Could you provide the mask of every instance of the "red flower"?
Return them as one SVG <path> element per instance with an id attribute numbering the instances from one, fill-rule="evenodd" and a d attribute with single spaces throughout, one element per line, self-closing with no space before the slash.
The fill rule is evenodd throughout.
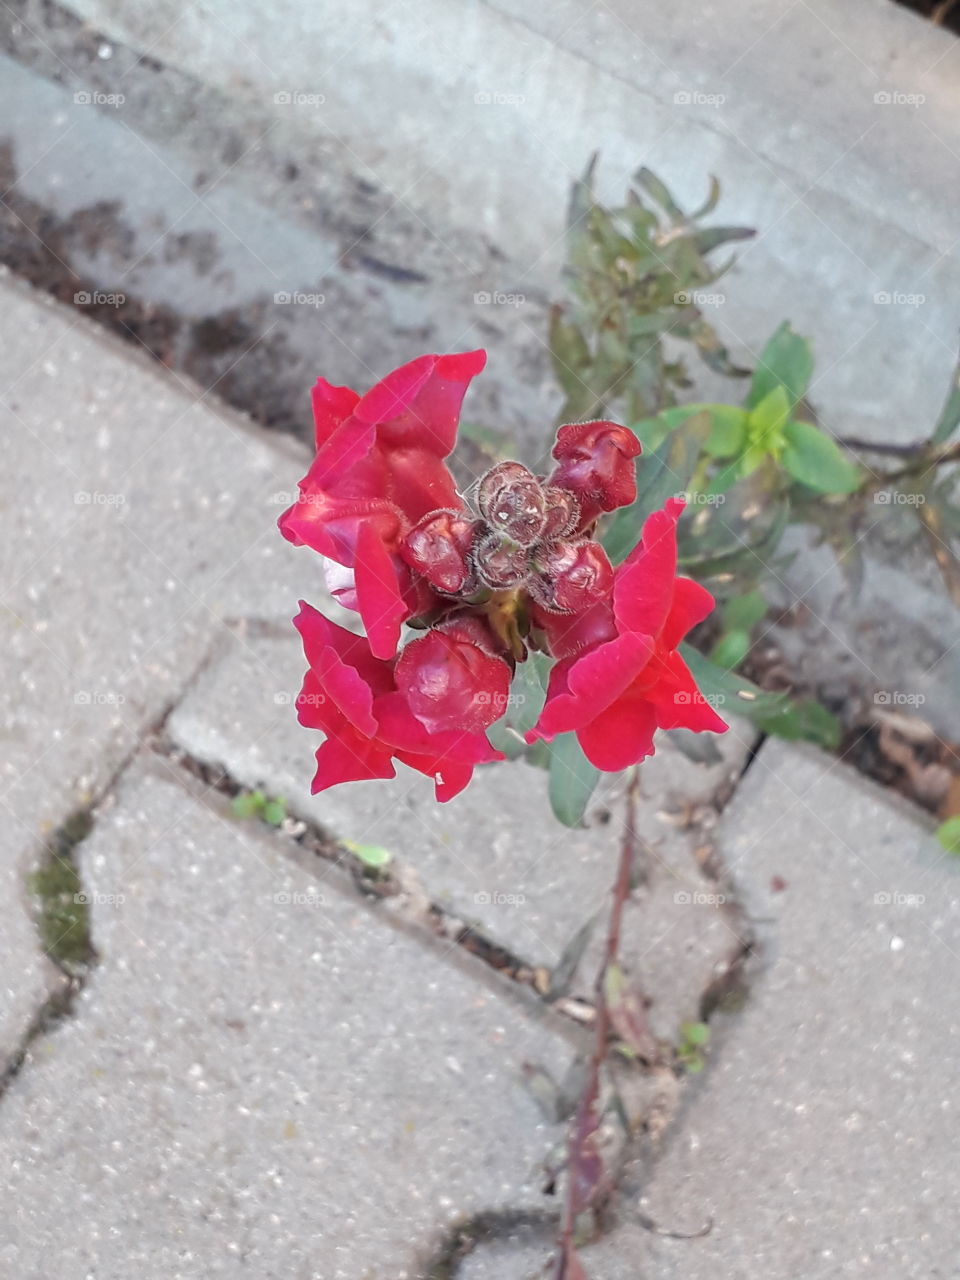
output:
<path id="1" fill-rule="evenodd" d="M 627 428 L 609 421 L 600 420 L 566 425 L 559 428 L 553 454 L 559 464 L 549 479 L 549 484 L 575 493 L 579 501 L 580 513 L 578 529 L 587 529 L 601 514 L 631 503 L 636 499 L 635 459 L 641 453 L 641 446 L 635 435 Z"/>
<path id="2" fill-rule="evenodd" d="M 708 615 L 714 603 L 709 591 L 687 578 L 677 577 L 676 523 L 685 504 L 670 498 L 664 510 L 653 513 L 644 524 L 641 542 L 614 574 L 613 597 L 572 618 L 543 614 L 536 619 L 547 635 L 551 652 L 561 658 L 551 671 L 546 704 L 529 741 L 575 730 L 583 751 L 597 768 L 618 771 L 653 753 L 654 731 L 682 727 L 697 731 L 724 732 L 727 727 L 700 692 L 676 647 L 690 629 Z"/>
<path id="3" fill-rule="evenodd" d="M 503 755 L 492 748 L 482 730 L 502 714 L 510 673 L 505 663 L 477 648 L 470 635 L 433 633 L 408 645 L 398 661 L 386 661 L 373 656 L 365 638 L 344 630 L 303 601 L 294 623 L 302 638 L 308 669 L 297 703 L 299 723 L 323 731 L 327 737 L 316 752 L 317 770 L 312 787 L 314 794 L 342 782 L 395 777 L 394 758 L 434 779 L 438 801 L 451 799 L 469 783 L 475 765 L 503 759 Z M 429 729 L 413 709 L 414 705 L 432 709 L 435 727 Z M 457 719 L 452 710 L 462 702 L 468 708 L 465 726 L 448 727 Z M 443 692 L 430 681 L 443 680 L 450 664 L 454 674 Z M 499 662 L 502 672 L 490 666 Z"/>
<path id="4" fill-rule="evenodd" d="M 374 655 L 386 659 L 396 653 L 402 621 L 431 607 L 433 594 L 428 583 L 415 575 L 400 553 L 404 537 L 428 512 L 461 507 L 455 484 L 443 461 L 454 447 L 461 403 L 470 380 L 485 365 L 484 351 L 443 356 L 425 355 L 394 371 L 363 396 L 319 379 L 313 391 L 317 457 L 300 486 L 300 498 L 280 519 L 280 531 L 294 544 L 308 546 L 353 571 L 355 597 Z M 340 588 L 351 598 L 349 581 Z"/>

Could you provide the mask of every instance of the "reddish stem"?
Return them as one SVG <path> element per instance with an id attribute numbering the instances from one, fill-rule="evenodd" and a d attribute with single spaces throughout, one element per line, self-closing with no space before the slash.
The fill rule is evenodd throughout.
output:
<path id="1" fill-rule="evenodd" d="M 605 1060 L 611 1025 L 606 998 L 606 976 L 608 967 L 618 959 L 624 907 L 630 895 L 631 877 L 637 850 L 636 813 L 639 790 L 639 769 L 634 765 L 629 774 L 625 798 L 625 817 L 617 871 L 612 890 L 612 900 L 604 952 L 595 983 L 595 1007 L 596 1015 L 593 1046 L 587 1079 L 579 1102 L 568 1145 L 567 1180 L 554 1280 L 568 1280 L 568 1265 L 573 1255 L 573 1236 L 576 1216 L 577 1176 L 582 1135 L 587 1134 L 586 1141 L 595 1141 L 595 1132 L 590 1113 L 599 1103 L 601 1069 Z"/>

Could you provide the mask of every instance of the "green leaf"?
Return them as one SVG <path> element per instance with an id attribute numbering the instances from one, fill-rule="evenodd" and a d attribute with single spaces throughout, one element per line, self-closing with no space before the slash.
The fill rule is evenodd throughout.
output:
<path id="1" fill-rule="evenodd" d="M 757 233 L 753 228 L 726 226 L 701 229 L 693 234 L 693 241 L 699 253 L 704 255 L 725 243 L 752 238 Z"/>
<path id="2" fill-rule="evenodd" d="M 683 212 L 674 199 L 665 184 L 650 170 L 642 166 L 634 175 L 634 182 L 644 191 L 673 219 L 677 222 L 685 221 Z"/>
<path id="3" fill-rule="evenodd" d="M 936 833 L 936 837 L 943 848 L 950 853 L 960 855 L 960 815 L 955 815 L 941 824 Z"/>
<path id="4" fill-rule="evenodd" d="M 392 859 L 392 852 L 382 846 L 362 844 L 343 839 L 342 844 L 351 852 L 368 868 L 379 871 L 386 867 Z"/>
<path id="5" fill-rule="evenodd" d="M 950 389 L 946 401 L 940 414 L 931 439 L 931 444 L 938 445 L 946 442 L 960 424 L 960 362 L 954 370 Z"/>
<path id="6" fill-rule="evenodd" d="M 559 736 L 550 744 L 549 793 L 553 813 L 561 823 L 569 827 L 579 826 L 587 805 L 600 777 L 600 771 L 587 760 L 574 733 L 567 733 Z"/>
<path id="7" fill-rule="evenodd" d="M 747 437 L 751 448 L 761 450 L 765 453 L 777 454 L 782 446 L 784 438 L 784 430 L 790 414 L 790 404 L 787 392 L 782 386 L 775 386 L 749 413 L 747 419 Z"/>
<path id="8" fill-rule="evenodd" d="M 712 661 L 726 669 L 732 669 L 737 667 L 743 662 L 749 651 L 751 642 L 749 631 L 741 629 L 732 629 L 724 633 L 713 648 L 710 655 Z"/>
<path id="9" fill-rule="evenodd" d="M 704 697 L 723 715 L 736 714 L 747 719 L 763 731 L 788 740 L 806 740 L 831 750 L 840 743 L 840 722 L 820 704 L 812 700 L 795 701 L 788 694 L 763 691 L 751 682 L 722 668 L 688 644 L 681 644 L 680 651 Z"/>
<path id="10" fill-rule="evenodd" d="M 262 820 L 272 826 L 279 827 L 284 821 L 286 816 L 285 803 L 282 799 L 275 798 L 266 802 L 263 806 L 261 813 Z"/>
<path id="11" fill-rule="evenodd" d="M 784 321 L 774 333 L 761 353 L 759 364 L 754 373 L 746 403 L 748 408 L 756 407 L 776 386 L 782 386 L 787 393 L 791 408 L 800 402 L 809 384 L 813 369 L 813 357 L 810 343 L 794 331 L 788 321 Z"/>
<path id="12" fill-rule="evenodd" d="M 809 487 L 822 493 L 843 494 L 854 492 L 861 484 L 861 471 L 846 458 L 834 440 L 812 424 L 795 420 L 787 423 L 783 433 L 785 443 L 781 460 L 784 467 L 792 478 Z"/>
<path id="13" fill-rule="evenodd" d="M 231 804 L 231 811 L 236 818 L 247 819 L 254 817 L 261 813 L 266 802 L 263 793 L 258 791 L 243 792 L 234 797 Z"/>
<path id="14" fill-rule="evenodd" d="M 729 600 L 723 605 L 722 613 L 724 624 L 730 627 L 742 628 L 749 631 L 766 615 L 768 605 L 762 593 L 756 589 Z"/>
<path id="15" fill-rule="evenodd" d="M 705 1022 L 685 1022 L 681 1027 L 681 1033 L 684 1045 L 701 1047 L 707 1044 L 710 1038 L 710 1028 Z"/>

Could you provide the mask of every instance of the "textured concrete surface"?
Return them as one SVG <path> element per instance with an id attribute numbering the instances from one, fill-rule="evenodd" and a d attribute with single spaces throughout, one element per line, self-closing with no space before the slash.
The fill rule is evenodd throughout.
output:
<path id="1" fill-rule="evenodd" d="M 672 1280 L 727 1276 L 734 1280 L 788 1280 L 809 1275 L 944 1278 L 956 1275 L 956 1221 L 943 1199 L 955 1179 L 954 1116 L 960 1104 L 960 1087 L 951 1066 L 960 1045 L 960 865 L 946 856 L 907 811 L 827 757 L 771 741 L 764 746 L 720 825 L 720 849 L 745 895 L 765 956 L 745 1009 L 721 1029 L 713 1063 L 698 1084 L 658 1163 L 639 1166 L 632 1179 L 633 1202 L 662 1229 L 693 1233 L 712 1219 L 711 1233 L 699 1239 L 669 1240 L 629 1225 L 584 1255 L 591 1280 Z"/>
<path id="2" fill-rule="evenodd" d="M 24 909 L 24 873 L 39 838 L 102 787 L 144 730 L 182 690 L 226 617 L 251 608 L 250 578 L 257 578 L 256 609 L 286 611 L 296 583 L 283 575 L 293 551 L 272 534 L 277 488 L 290 486 L 303 463 L 293 450 L 268 447 L 238 419 L 206 402 L 200 388 L 178 384 L 103 336 L 95 326 L 5 281 L 0 281 L 0 423 L 6 453 L 0 481 L 0 642 L 10 674 L 2 689 L 3 751 L 0 766 L 0 871 L 7 910 L 0 914 L 0 949 L 8 960 L 0 987 L 0 1052 L 13 1046 L 27 1023 L 27 1010 L 44 990 L 49 971 L 36 955 Z M 11 972 L 24 974 L 13 995 Z"/>
<path id="3" fill-rule="evenodd" d="M 400 766 L 395 782 L 355 783 L 310 797 L 315 751 L 322 738 L 298 725 L 293 705 L 305 670 L 301 646 L 291 627 L 288 633 L 233 642 L 223 660 L 210 667 L 169 719 L 169 733 L 178 745 L 205 762 L 222 764 L 241 784 L 284 796 L 292 813 L 308 818 L 344 839 L 385 846 L 416 873 L 430 898 L 481 927 L 486 934 L 532 963 L 554 968 L 579 930 L 604 911 L 620 839 L 617 778 L 608 779 L 592 807 L 587 829 L 569 831 L 551 817 L 545 772 L 521 762 L 480 769 L 469 787 L 451 802 L 437 806 L 431 782 Z M 671 990 L 678 965 L 689 975 L 676 998 L 686 1007 L 700 992 L 712 965 L 728 953 L 733 935 L 725 923 L 704 931 L 710 912 L 701 899 L 717 890 L 701 873 L 692 853 L 693 837 L 675 825 L 734 779 L 752 740 L 750 729 L 737 720 L 723 741 L 721 762 L 710 766 L 692 763 L 664 737 L 660 752 L 644 766 L 644 794 L 639 821 L 658 888 L 655 900 L 639 894 L 636 927 L 638 955 L 662 948 L 662 962 L 652 967 L 651 978 Z M 691 947 L 699 963 L 685 966 L 679 956 Z"/>
<path id="4" fill-rule="evenodd" d="M 550 1204 L 537 1188 L 537 1168 L 557 1136 L 520 1083 L 521 1063 L 532 1059 L 560 1076 L 570 1061 L 573 1031 L 454 951 L 411 939 L 316 864 L 294 865 L 280 840 L 230 820 L 170 779 L 167 765 L 152 764 L 131 772 L 81 853 L 100 961 L 73 1019 L 40 1042 L 0 1108 L 4 1203 L 18 1206 L 0 1224 L 0 1266 L 6 1276 L 120 1280 L 136 1269 L 149 1276 L 353 1280 L 385 1276 L 414 1280 L 446 1228 L 461 1215 L 502 1206 Z"/>
<path id="5" fill-rule="evenodd" d="M 458 229 L 478 230 L 506 249 L 505 279 L 485 287 L 521 292 L 552 277 L 560 258 L 562 222 L 569 182 L 601 147 L 604 195 L 618 199 L 628 176 L 642 163 L 654 168 L 694 208 L 702 199 L 706 173 L 718 174 L 726 188 L 722 219 L 757 226 L 762 235 L 740 255 L 743 268 L 716 318 L 739 354 L 755 355 L 771 330 L 771 282 L 794 324 L 815 336 L 820 362 L 815 395 L 827 421 L 909 438 L 936 414 L 945 392 L 956 339 L 952 300 L 960 281 L 950 189 L 960 170 L 956 38 L 895 5 L 868 0 L 717 0 L 700 8 L 694 25 L 683 6 L 667 10 L 655 0 L 622 0 L 586 7 L 573 0 L 545 8 L 523 0 L 467 5 L 444 3 L 323 3 L 307 9 L 296 0 L 216 0 L 199 10 L 101 0 L 73 0 L 69 7 L 97 29 L 263 110 L 268 119 L 329 146 L 425 220 L 442 240 Z M 878 293 L 924 302 L 875 303 Z"/>

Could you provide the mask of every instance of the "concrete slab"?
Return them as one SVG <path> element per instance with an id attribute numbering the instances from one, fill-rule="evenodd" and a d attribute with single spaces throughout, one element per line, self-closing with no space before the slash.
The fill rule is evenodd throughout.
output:
<path id="1" fill-rule="evenodd" d="M 293 707 L 305 666 L 299 640 L 292 632 L 234 644 L 222 662 L 210 667 L 169 719 L 169 733 L 179 746 L 205 762 L 222 765 L 242 785 L 285 797 L 290 813 L 311 820 L 341 838 L 386 846 L 420 880 L 427 895 L 530 963 L 554 969 L 577 934 L 593 920 L 596 942 L 573 982 L 576 993 L 590 999 L 601 929 L 620 842 L 620 778 L 606 779 L 584 830 L 564 829 L 550 813 L 545 772 L 519 761 L 478 770 L 471 785 L 453 801 L 438 806 L 430 782 L 403 768 L 393 782 L 354 783 L 312 797 L 309 792 L 319 737 L 299 727 Z M 710 799 L 735 778 L 754 736 L 737 720 L 725 739 L 717 739 L 723 753 L 719 763 L 708 766 L 690 762 L 664 735 L 658 754 L 644 765 L 640 828 L 647 845 L 648 882 L 635 895 L 624 952 L 655 1001 L 655 1030 L 672 1039 L 682 1018 L 695 1017 L 699 996 L 739 943 L 736 922 L 715 899 L 723 896 L 694 858 L 695 832 L 682 829 L 701 806 L 711 819 Z"/>
<path id="2" fill-rule="evenodd" d="M 3 757 L 0 766 L 0 873 L 6 910 L 0 914 L 0 953 L 6 959 L 0 984 L 0 1053 L 13 1048 L 47 985 L 23 909 L 25 867 L 43 835 L 102 788 L 141 734 L 182 691 L 226 619 L 242 611 L 286 615 L 295 584 L 280 585 L 295 553 L 274 534 L 278 490 L 291 490 L 303 461 L 291 442 L 276 450 L 234 416 L 211 404 L 203 389 L 171 379 L 82 319 L 4 280 L 0 282 L 0 428 L 6 451 L 0 482 L 0 643 L 11 673 L 2 690 Z"/>
<path id="3" fill-rule="evenodd" d="M 956 1229 L 942 1198 L 954 1179 L 955 1157 L 951 1119 L 960 1105 L 956 1075 L 946 1068 L 960 1048 L 960 865 L 942 852 L 912 814 L 826 756 L 768 740 L 720 824 L 720 851 L 744 893 L 765 961 L 742 1014 L 719 1019 L 714 1060 L 688 1100 L 659 1160 L 641 1161 L 627 1182 L 623 1212 L 627 1224 L 583 1256 L 590 1280 L 694 1280 L 721 1275 L 737 1280 L 790 1280 L 799 1275 L 877 1276 L 885 1280 L 953 1276 L 956 1272 Z M 695 1232 L 711 1221 L 712 1229 L 700 1239 L 668 1239 L 629 1223 L 632 1205 L 665 1231 Z"/>
<path id="4" fill-rule="evenodd" d="M 71 1019 L 37 1045 L 0 1109 L 4 1201 L 19 1207 L 0 1224 L 0 1268 L 10 1276 L 119 1279 L 135 1271 L 146 1279 L 254 1274 L 267 1280 L 354 1280 L 384 1276 L 414 1280 L 451 1222 L 480 1210 L 551 1203 L 538 1190 L 537 1169 L 559 1131 L 546 1125 L 520 1081 L 521 1063 L 532 1059 L 561 1076 L 572 1056 L 574 1030 L 460 953 L 411 937 L 349 890 L 327 864 L 292 862 L 287 843 L 231 820 L 171 779 L 172 767 L 158 762 L 133 768 L 81 853 L 100 961 Z"/>

